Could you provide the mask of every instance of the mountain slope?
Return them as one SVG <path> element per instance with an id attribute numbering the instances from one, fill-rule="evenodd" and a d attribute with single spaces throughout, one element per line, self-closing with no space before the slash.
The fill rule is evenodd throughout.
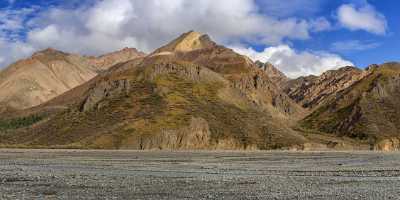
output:
<path id="1" fill-rule="evenodd" d="M 66 53 L 52 49 L 48 49 L 35 53 L 32 57 L 19 61 L 11 65 L 0 73 L 0 104 L 4 107 L 9 107 L 19 109 L 29 108 L 40 104 L 49 100 L 95 77 L 99 72 L 108 68 L 117 63 L 126 61 L 143 55 L 134 53 L 134 51 L 128 49 L 108 55 L 102 56 L 97 58 L 93 57 L 87 57 Z"/>
<path id="2" fill-rule="evenodd" d="M 325 104 L 320 107 L 302 121 L 301 125 L 306 128 L 334 134 L 340 137 L 344 136 L 358 139 L 362 142 L 367 143 L 378 149 L 400 149 L 398 142 L 400 137 L 400 105 L 400 63 L 387 63 L 382 65 L 372 67 L 367 70 L 367 75 L 355 83 L 351 86 L 340 92 L 334 97 L 329 98 Z"/>
<path id="3" fill-rule="evenodd" d="M 313 76 L 301 77 L 288 81 L 284 89 L 288 96 L 305 108 L 313 109 L 323 104 L 325 100 L 330 98 L 334 96 L 339 92 L 345 89 L 350 86 L 357 81 L 363 78 L 367 74 L 364 71 L 354 67 L 344 67 L 337 70 L 330 70 L 326 72 L 319 76 Z"/>

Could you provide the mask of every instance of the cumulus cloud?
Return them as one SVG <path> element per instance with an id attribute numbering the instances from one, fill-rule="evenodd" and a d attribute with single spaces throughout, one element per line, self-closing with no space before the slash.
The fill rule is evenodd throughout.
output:
<path id="1" fill-rule="evenodd" d="M 381 35 L 385 34 L 387 30 L 387 22 L 385 16 L 377 11 L 373 6 L 366 2 L 359 6 L 352 4 L 345 4 L 339 7 L 337 12 L 337 16 L 339 21 L 341 25 L 351 30 L 362 30 Z"/>
<path id="2" fill-rule="evenodd" d="M 66 51 L 87 54 L 100 54 L 128 46 L 136 47 L 144 51 L 149 52 L 182 33 L 190 30 L 194 30 L 210 34 L 216 41 L 225 44 L 236 43 L 246 41 L 250 43 L 273 45 L 278 45 L 288 40 L 305 40 L 310 38 L 310 32 L 325 30 L 330 26 L 327 20 L 321 19 L 312 21 L 290 17 L 278 17 L 262 13 L 254 0 L 203 0 L 199 1 L 171 0 L 166 1 L 154 0 L 139 1 L 133 0 L 101 0 L 73 8 L 51 7 L 41 12 L 36 12 L 34 17 L 27 20 L 22 14 L 8 23 L 8 27 L 24 27 L 25 38 L 15 41 L 10 41 L 9 36 L 1 36 L 5 32 L 16 32 L 9 29 L 5 31 L 0 30 L 0 36 L 6 44 L 0 47 L 0 53 L 6 51 L 9 47 L 14 45 L 19 48 L 36 50 L 51 47 Z M 2 56 L 1 67 L 13 61 L 17 57 L 24 57 L 24 53 L 11 56 Z"/>
<path id="3" fill-rule="evenodd" d="M 319 75 L 328 70 L 335 69 L 346 66 L 353 66 L 353 63 L 344 59 L 338 55 L 325 52 L 313 52 L 305 51 L 299 52 L 286 45 L 278 45 L 280 46 L 266 48 L 261 52 L 256 51 L 251 48 L 236 47 L 232 47 L 235 51 L 241 54 L 246 55 L 255 61 L 259 60 L 263 62 L 269 62 L 275 66 L 289 77 L 294 78 L 301 76 L 312 75 Z"/>
<path id="4" fill-rule="evenodd" d="M 285 38 L 296 39 L 305 39 L 309 38 L 307 21 L 291 18 L 289 19 L 279 20 L 257 13 L 257 7 L 252 0 L 226 0 L 214 1 L 210 0 L 194 1 L 189 2 L 180 0 L 163 1 L 151 0 L 146 1 L 118 0 L 118 3 L 112 0 L 104 0 L 87 9 L 81 9 L 73 13 L 69 10 L 58 10 L 58 12 L 42 17 L 56 19 L 50 16 L 55 14 L 62 15 L 69 15 L 73 14 L 74 18 L 70 17 L 69 21 L 75 21 L 71 26 L 65 26 L 65 20 L 61 21 L 53 21 L 53 23 L 59 26 L 60 31 L 75 30 L 75 35 L 91 37 L 96 34 L 100 34 L 120 40 L 130 38 L 140 42 L 141 48 L 145 50 L 150 50 L 166 42 L 177 35 L 192 29 L 199 31 L 208 33 L 219 40 L 231 40 L 247 38 L 248 39 L 256 38 L 266 44 L 279 43 Z M 86 33 L 78 32 L 83 29 Z"/>
<path id="5" fill-rule="evenodd" d="M 331 49 L 334 51 L 342 52 L 345 51 L 359 51 L 371 49 L 375 48 L 381 45 L 379 44 L 381 43 L 373 42 L 363 42 L 359 40 L 349 40 L 347 41 L 340 41 L 336 42 L 331 45 Z"/>

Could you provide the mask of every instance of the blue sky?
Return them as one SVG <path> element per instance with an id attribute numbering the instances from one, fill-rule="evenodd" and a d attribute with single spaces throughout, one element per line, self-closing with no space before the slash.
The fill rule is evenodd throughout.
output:
<path id="1" fill-rule="evenodd" d="M 335 52 L 352 61 L 356 65 L 362 67 L 366 66 L 372 63 L 381 63 L 391 61 L 400 61 L 400 53 L 397 48 L 400 47 L 400 15 L 398 9 L 400 6 L 400 1 L 394 0 L 371 0 L 367 2 L 376 8 L 376 10 L 385 16 L 387 23 L 387 31 L 385 35 L 374 34 L 364 30 L 357 30 L 355 31 L 344 28 L 340 28 L 330 31 L 323 32 L 312 35 L 312 40 L 294 41 L 294 46 L 298 49 L 302 49 L 323 50 Z M 319 9 L 314 13 L 310 13 L 309 17 L 325 16 L 335 23 L 335 17 L 337 8 L 344 4 L 350 3 L 354 3 L 354 1 L 342 1 L 322 0 Z M 366 45 L 364 47 L 349 49 L 335 49 L 332 45 L 341 41 L 347 42 L 352 41 L 359 41 L 358 46 Z"/>
<path id="2" fill-rule="evenodd" d="M 225 0 L 214 1 L 210 0 L 195 1 L 187 0 L 171 0 L 167 1 L 149 0 L 29 0 L 1 0 L 0 5 L 0 68 L 4 67 L 18 59 L 30 56 L 35 51 L 49 47 L 56 48 L 68 52 L 95 55 L 117 50 L 126 46 L 133 47 L 149 52 L 184 32 L 194 30 L 206 33 L 218 42 L 252 58 L 272 63 L 291 77 L 320 73 L 326 70 L 348 65 L 364 67 L 370 64 L 400 60 L 400 55 L 396 48 L 400 46 L 400 16 L 398 12 L 400 1 L 396 0 Z"/>

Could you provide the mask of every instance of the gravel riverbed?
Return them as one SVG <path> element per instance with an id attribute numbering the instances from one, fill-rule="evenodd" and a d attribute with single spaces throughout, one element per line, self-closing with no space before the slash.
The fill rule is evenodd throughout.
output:
<path id="1" fill-rule="evenodd" d="M 176 151 L 122 151 L 46 150 L 15 150 L 5 149 L 0 151 L 0 199 L 157 199 L 312 199 L 400 199 L 400 153 L 360 152 L 292 152 L 270 151 L 263 152 L 195 151 L 188 152 Z"/>

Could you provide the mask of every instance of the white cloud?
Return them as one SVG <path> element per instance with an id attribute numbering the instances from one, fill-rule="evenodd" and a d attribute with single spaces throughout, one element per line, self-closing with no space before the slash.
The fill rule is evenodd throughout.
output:
<path id="1" fill-rule="evenodd" d="M 226 44 L 246 41 L 260 44 L 277 45 L 289 40 L 305 40 L 310 38 L 310 32 L 325 30 L 330 26 L 328 21 L 322 18 L 317 21 L 309 21 L 305 19 L 277 17 L 261 13 L 254 0 L 204 0 L 198 1 L 176 0 L 148 0 L 144 1 L 128 0 L 101 0 L 79 7 L 71 8 L 52 7 L 38 14 L 27 22 L 23 16 L 17 18 L 16 27 L 28 28 L 25 40 L 10 41 L 4 46 L 0 46 L 0 52 L 7 51 L 7 46 L 25 46 L 35 50 L 51 47 L 66 51 L 87 54 L 100 54 L 128 46 L 135 47 L 144 51 L 150 51 L 169 41 L 180 34 L 189 30 L 194 30 L 210 34 L 218 42 Z M 0 66 L 14 61 L 16 57 L 20 58 L 26 55 L 17 52 L 15 56 L 5 57 L 3 62 L 0 62 Z M 0 29 L 0 37 L 4 40 L 8 37 L 3 36 Z"/>
<path id="2" fill-rule="evenodd" d="M 359 40 L 350 40 L 346 41 L 341 41 L 333 43 L 331 47 L 332 50 L 341 52 L 344 51 L 359 51 L 371 49 L 375 48 L 381 45 L 379 44 L 381 43 L 373 42 L 363 42 Z"/>
<path id="3" fill-rule="evenodd" d="M 333 29 L 333 28 L 331 24 L 327 19 L 323 17 L 319 17 L 314 20 L 311 20 L 310 23 L 311 31 L 317 32 L 329 30 Z"/>
<path id="4" fill-rule="evenodd" d="M 337 13 L 338 19 L 341 25 L 351 30 L 362 30 L 381 35 L 385 34 L 387 30 L 387 22 L 385 16 L 377 11 L 375 8 L 366 2 L 361 6 L 357 6 L 353 4 L 345 4 L 339 7 Z"/>
<path id="5" fill-rule="evenodd" d="M 241 54 L 246 55 L 255 61 L 259 60 L 263 62 L 270 62 L 289 77 L 294 78 L 301 76 L 312 75 L 319 75 L 328 70 L 335 69 L 346 66 L 353 66 L 353 63 L 342 58 L 338 55 L 325 52 L 313 52 L 305 51 L 299 52 L 286 45 L 278 45 L 280 46 L 265 48 L 263 52 L 258 52 L 251 48 L 236 47 L 232 47 L 235 51 Z"/>
<path id="6" fill-rule="evenodd" d="M 118 35 L 122 31 L 123 27 L 129 25 L 129 21 L 135 17 L 134 13 L 134 9 L 132 3 L 126 0 L 119 0 L 118 4 L 112 1 L 103 1 L 98 4 L 93 8 L 89 10 L 89 15 L 86 21 L 86 27 L 90 30 L 94 32 L 103 34 L 108 35 Z"/>
<path id="7" fill-rule="evenodd" d="M 3 41 L 0 37 L 0 65 L 1 67 L 2 63 L 6 63 L 10 61 L 11 60 L 16 60 L 21 58 L 22 57 L 26 57 L 30 55 L 34 52 L 34 48 L 30 45 L 22 42 L 11 42 L 4 40 Z"/>
<path id="8" fill-rule="evenodd" d="M 24 25 L 24 21 L 27 16 L 38 10 L 34 7 L 30 8 L 23 8 L 19 10 L 0 9 L 0 69 L 5 65 L 22 57 L 25 57 L 31 54 L 35 50 L 31 45 L 24 42 L 20 41 L 20 35 L 23 31 L 25 26 Z"/>

